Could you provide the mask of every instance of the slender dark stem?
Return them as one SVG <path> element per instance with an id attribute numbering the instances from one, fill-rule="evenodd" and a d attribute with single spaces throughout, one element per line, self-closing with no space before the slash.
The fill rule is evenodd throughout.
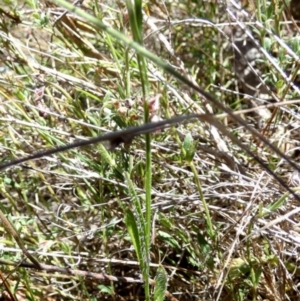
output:
<path id="1" fill-rule="evenodd" d="M 200 117 L 198 114 L 193 114 L 189 115 L 178 116 L 173 118 L 151 123 L 147 123 L 143 125 L 139 126 L 133 127 L 120 131 L 113 132 L 93 138 L 85 140 L 80 140 L 76 142 L 70 144 L 64 145 L 44 151 L 36 153 L 27 157 L 22 158 L 14 160 L 4 164 L 0 165 L 0 170 L 26 162 L 32 160 L 55 154 L 59 152 L 66 151 L 75 148 L 89 145 L 106 141 L 109 141 L 112 149 L 118 146 L 122 143 L 129 143 L 138 135 L 154 132 L 161 129 L 169 127 L 173 124 L 177 123 L 194 118 Z"/>

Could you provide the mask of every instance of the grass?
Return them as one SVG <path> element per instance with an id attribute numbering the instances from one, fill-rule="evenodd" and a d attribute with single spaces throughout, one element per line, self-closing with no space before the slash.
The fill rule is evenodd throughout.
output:
<path id="1" fill-rule="evenodd" d="M 59 153 L 1 171 L 0 182 L 1 210 L 16 230 L 24 245 L 42 265 L 42 269 L 35 269 L 5 226 L 0 224 L 2 295 L 13 300 L 102 300 L 272 300 L 297 299 L 299 275 L 297 264 L 299 207 L 297 192 L 299 183 L 293 168 L 282 156 L 286 154 L 297 165 L 299 72 L 297 62 L 299 55 L 298 28 L 290 13 L 289 2 L 247 1 L 239 12 L 229 3 L 227 8 L 216 1 L 123 2 L 101 3 L 91 0 L 72 13 L 63 14 L 71 5 L 63 1 L 47 2 L 5 2 L 0 10 L 1 73 L 0 78 L 1 111 L 0 122 L 1 164 L 40 151 L 144 123 L 148 120 L 192 113 L 211 113 L 215 116 L 184 124 L 149 135 L 137 137 L 131 145 L 123 145 L 111 152 L 106 145 L 97 144 Z M 240 34 L 247 43 L 249 52 L 238 40 Z M 260 54 L 253 63 L 250 53 Z M 252 84 L 260 84 L 260 88 L 252 88 Z"/>

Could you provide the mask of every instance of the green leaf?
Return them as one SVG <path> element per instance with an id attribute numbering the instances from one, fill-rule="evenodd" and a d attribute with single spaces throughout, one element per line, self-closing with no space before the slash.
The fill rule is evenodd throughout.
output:
<path id="1" fill-rule="evenodd" d="M 143 260 L 141 244 L 140 239 L 138 228 L 136 222 L 136 220 L 131 210 L 126 210 L 125 215 L 125 223 L 127 227 L 128 232 L 130 236 L 136 252 L 137 257 L 141 267 L 142 269 L 144 266 L 144 262 Z"/>
<path id="2" fill-rule="evenodd" d="M 262 267 L 260 266 L 256 267 L 255 269 L 251 269 L 252 283 L 256 286 L 258 286 L 260 282 L 261 278 L 262 271 Z"/>
<path id="3" fill-rule="evenodd" d="M 171 235 L 166 232 L 162 231 L 158 231 L 158 237 L 159 237 L 167 243 L 178 250 L 182 249 L 181 248 L 181 247 L 177 240 L 174 239 L 173 235 Z"/>
<path id="4" fill-rule="evenodd" d="M 159 213 L 159 220 L 162 226 L 163 226 L 168 229 L 172 229 L 173 225 L 169 217 L 162 213 Z"/>
<path id="5" fill-rule="evenodd" d="M 233 280 L 243 276 L 243 277 L 248 273 L 250 272 L 250 268 L 247 262 L 241 258 L 233 258 L 230 264 L 228 276 L 229 276 L 230 280 Z"/>
<path id="6" fill-rule="evenodd" d="M 268 51 L 270 51 L 272 46 L 272 40 L 268 37 L 264 37 L 263 41 L 265 49 Z"/>
<path id="7" fill-rule="evenodd" d="M 104 161 L 108 163 L 111 167 L 115 167 L 116 165 L 115 161 L 107 150 L 103 145 L 104 144 L 99 144 L 99 149 L 102 157 Z"/>
<path id="8" fill-rule="evenodd" d="M 202 250 L 204 254 L 208 254 L 211 250 L 211 246 L 210 245 L 203 235 L 200 233 L 198 233 L 197 236 L 198 243 Z"/>
<path id="9" fill-rule="evenodd" d="M 114 292 L 112 288 L 113 287 L 103 285 L 99 285 L 98 288 L 102 293 L 106 293 L 112 295 Z"/>
<path id="10" fill-rule="evenodd" d="M 154 300 L 157 301 L 161 301 L 165 300 L 165 293 L 167 286 L 167 278 L 166 273 L 163 267 L 161 266 L 159 266 L 155 277 L 156 285 L 155 283 L 154 296 Z"/>
<path id="11" fill-rule="evenodd" d="M 262 210 L 262 214 L 261 212 L 260 217 L 264 217 L 275 211 L 285 205 L 285 204 L 287 200 L 287 194 L 284 194 L 284 195 L 274 202 L 270 204 L 265 208 L 267 209 Z"/>

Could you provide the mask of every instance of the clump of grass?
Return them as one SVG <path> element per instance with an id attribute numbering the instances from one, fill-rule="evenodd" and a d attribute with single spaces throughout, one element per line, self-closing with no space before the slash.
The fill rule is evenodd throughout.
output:
<path id="1" fill-rule="evenodd" d="M 215 114 L 204 122 L 195 122 L 136 139 L 131 146 L 123 146 L 112 152 L 99 144 L 53 155 L 1 172 L 1 209 L 17 232 L 24 245 L 49 273 L 35 270 L 33 265 L 20 263 L 24 256 L 13 238 L 1 224 L 2 263 L 1 278 L 11 298 L 43 299 L 45 295 L 60 299 L 98 300 L 105 297 L 111 300 L 190 299 L 243 300 L 294 298 L 297 294 L 298 200 L 288 183 L 291 168 L 281 158 L 280 152 L 296 157 L 298 119 L 297 114 L 298 72 L 297 61 L 299 54 L 296 23 L 291 17 L 289 6 L 261 1 L 234 3 L 227 7 L 218 5 L 217 1 L 152 3 L 133 2 L 105 4 L 91 1 L 72 13 L 64 13 L 72 6 L 64 2 L 10 2 L 1 10 L 0 35 L 2 68 L 0 81 L 1 109 L 1 163 L 47 149 L 146 122 L 149 118 L 149 98 L 159 99 L 160 118 L 194 112 Z M 239 46 L 236 33 L 244 34 L 244 40 L 261 54 L 255 62 Z M 248 78 L 261 85 L 256 89 L 247 87 L 244 73 L 236 74 L 237 62 L 250 69 Z M 270 148 L 261 143 L 249 125 L 256 128 L 272 144 Z M 244 119 L 245 123 L 230 113 L 228 107 Z M 260 166 L 249 154 L 249 149 L 260 161 Z M 280 186 L 270 172 L 282 180 Z M 297 185 L 297 172 L 291 182 Z M 207 91 L 215 96 L 205 99 Z"/>

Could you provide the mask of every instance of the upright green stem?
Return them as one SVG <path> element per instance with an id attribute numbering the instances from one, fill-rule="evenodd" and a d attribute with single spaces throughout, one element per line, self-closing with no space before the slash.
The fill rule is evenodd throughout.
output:
<path id="1" fill-rule="evenodd" d="M 213 227 L 212 222 L 209 211 L 208 206 L 206 202 L 203 194 L 202 189 L 201 183 L 196 169 L 194 164 L 192 160 L 190 163 L 190 165 L 191 169 L 194 175 L 194 177 L 197 187 L 204 209 L 206 217 L 206 222 L 208 229 L 208 233 L 212 240 L 214 241 L 216 236 Z"/>
<path id="2" fill-rule="evenodd" d="M 140 232 L 143 236 L 141 240 L 144 242 L 143 249 L 144 253 L 143 256 L 144 262 L 141 262 L 141 266 L 144 279 L 145 283 L 145 297 L 147 301 L 150 300 L 149 274 L 150 270 L 149 266 L 150 264 L 150 248 L 151 226 L 151 194 L 152 182 L 151 159 L 151 139 L 150 134 L 145 134 L 146 146 L 146 177 L 145 181 L 146 201 L 145 208 L 146 206 L 146 215 L 145 219 L 144 231 Z M 143 33 L 142 0 L 128 0 L 126 2 L 129 16 L 129 20 L 133 36 L 134 41 L 135 41 L 142 46 L 143 44 Z M 149 82 L 148 84 L 147 70 L 147 66 L 145 58 L 142 54 L 137 54 L 137 60 L 139 68 L 144 104 L 144 121 L 145 123 L 149 122 L 149 110 L 147 101 Z"/>

